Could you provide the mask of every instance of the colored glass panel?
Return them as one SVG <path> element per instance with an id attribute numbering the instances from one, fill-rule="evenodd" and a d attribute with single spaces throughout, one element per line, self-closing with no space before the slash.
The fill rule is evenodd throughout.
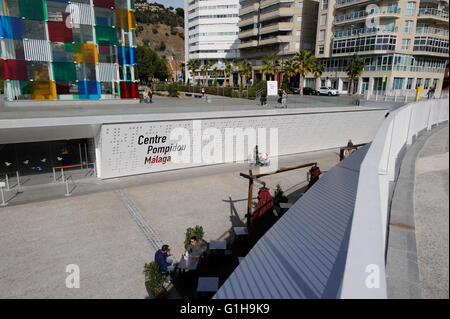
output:
<path id="1" fill-rule="evenodd" d="M 97 7 L 94 10 L 96 22 L 96 25 L 112 27 L 113 26 L 115 26 L 115 16 L 114 11 L 113 9 Z"/>
<path id="2" fill-rule="evenodd" d="M 77 79 L 76 67 L 75 63 L 71 62 L 53 62 L 53 66 L 54 80 L 57 81 L 76 81 Z"/>
<path id="3" fill-rule="evenodd" d="M 79 25 L 79 28 L 74 28 L 72 29 L 73 33 L 73 40 L 74 42 L 83 43 L 92 43 L 93 41 L 93 31 L 92 26 L 88 25 Z"/>
<path id="4" fill-rule="evenodd" d="M 28 78 L 29 80 L 40 81 L 48 81 L 49 79 L 49 68 L 48 63 L 36 62 L 27 62 Z"/>
<path id="5" fill-rule="evenodd" d="M 51 43 L 52 53 L 54 62 L 73 62 L 74 60 L 74 46 L 72 43 L 52 42 Z"/>
<path id="6" fill-rule="evenodd" d="M 137 83 L 133 82 L 120 82 L 120 94 L 122 99 L 134 99 L 139 98 L 138 86 Z"/>
<path id="7" fill-rule="evenodd" d="M 76 66 L 77 80 L 82 81 L 97 81 L 95 65 L 96 64 L 79 63 Z"/>
<path id="8" fill-rule="evenodd" d="M 95 29 L 97 44 L 102 45 L 117 45 L 118 41 L 117 42 L 116 30 L 113 28 L 101 26 L 95 26 Z"/>
<path id="9" fill-rule="evenodd" d="M 17 40 L 13 39 L 3 38 L 4 39 L 0 39 L 0 58 L 6 60 L 11 59 L 24 60 L 25 58 L 23 42 L 22 40 Z"/>
<path id="10" fill-rule="evenodd" d="M 73 42 L 73 36 L 72 29 L 67 28 L 65 23 L 62 22 L 48 21 L 47 26 L 48 24 L 48 29 L 50 41 L 57 42 L 64 42 L 69 43 Z"/>
<path id="11" fill-rule="evenodd" d="M 17 0 L 1 0 L 0 3 L 0 15 L 3 15 L 13 17 L 20 17 L 19 7 L 18 4 Z"/>
<path id="12" fill-rule="evenodd" d="M 56 92 L 55 83 L 52 81 L 32 81 L 34 82 L 30 82 L 31 94 L 31 99 L 34 100 L 55 100 L 56 98 Z"/>
<path id="13" fill-rule="evenodd" d="M 24 33 L 23 37 L 27 39 L 31 39 L 46 40 L 46 35 L 44 22 L 42 21 L 30 20 L 24 20 Z"/>
<path id="14" fill-rule="evenodd" d="M 23 21 L 21 18 L 2 16 L 0 16 L 0 37 L 6 38 L 17 39 L 23 39 L 23 35 L 24 31 Z"/>
<path id="15" fill-rule="evenodd" d="M 128 29 L 136 29 L 136 21 L 134 12 L 132 11 L 121 9 L 115 9 L 116 22 L 116 26 L 117 28 Z"/>
<path id="16" fill-rule="evenodd" d="M 118 56 L 119 64 L 121 64 L 136 65 L 137 63 L 136 48 L 129 47 L 125 46 L 119 46 L 118 49 Z"/>
<path id="17" fill-rule="evenodd" d="M 115 1 L 113 0 L 93 0 L 94 7 L 95 6 L 108 8 L 112 8 L 115 7 Z"/>
<path id="18" fill-rule="evenodd" d="M 46 20 L 47 17 L 44 0 L 18 0 L 19 4 L 19 8 L 21 17 L 32 20 L 38 20 L 42 21 Z"/>
<path id="19" fill-rule="evenodd" d="M 1 79 L 4 80 L 28 80 L 27 75 L 27 68 L 26 61 L 20 60 L 0 60 L 0 69 Z"/>
<path id="20" fill-rule="evenodd" d="M 97 50 L 97 48 L 95 44 L 75 43 L 74 46 L 75 61 L 81 63 L 85 63 L 94 64 L 98 63 Z"/>
<path id="21" fill-rule="evenodd" d="M 117 47 L 111 46 L 99 45 L 98 48 L 99 55 L 98 58 L 100 63 L 117 63 L 117 55 L 116 53 Z"/>
<path id="22" fill-rule="evenodd" d="M 100 99 L 100 86 L 99 82 L 95 81 L 79 81 L 78 84 L 78 90 L 79 98 L 82 99 Z"/>

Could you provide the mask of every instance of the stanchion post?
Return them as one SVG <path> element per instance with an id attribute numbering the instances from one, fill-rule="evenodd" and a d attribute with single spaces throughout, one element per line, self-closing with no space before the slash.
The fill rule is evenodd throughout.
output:
<path id="1" fill-rule="evenodd" d="M 54 166 L 52 169 L 53 171 L 53 182 L 56 183 L 56 174 Z"/>
<path id="2" fill-rule="evenodd" d="M 4 193 L 3 189 L 4 185 L 2 187 L 2 184 L 0 184 L 0 191 L 2 199 L 2 203 L 1 201 L 0 206 L 4 207 L 8 205 L 7 201 L 6 203 L 4 197 Z"/>
<path id="3" fill-rule="evenodd" d="M 65 182 L 65 180 L 63 168 L 61 168 L 62 182 Z"/>
<path id="4" fill-rule="evenodd" d="M 8 174 L 5 175 L 6 183 L 6 190 L 9 191 L 10 190 L 9 181 Z"/>
<path id="5" fill-rule="evenodd" d="M 16 192 L 21 193 L 22 193 L 22 191 L 20 183 L 20 178 L 19 173 L 17 170 L 16 173 L 17 179 L 18 191 Z"/>
<path id="6" fill-rule="evenodd" d="M 82 171 L 83 167 L 83 161 L 82 157 L 81 144 L 79 144 L 79 148 L 80 160 L 80 168 Z"/>
<path id="7" fill-rule="evenodd" d="M 66 190 L 65 196 L 68 197 L 72 195 L 69 191 L 68 183 L 68 179 L 67 178 L 65 182 Z"/>

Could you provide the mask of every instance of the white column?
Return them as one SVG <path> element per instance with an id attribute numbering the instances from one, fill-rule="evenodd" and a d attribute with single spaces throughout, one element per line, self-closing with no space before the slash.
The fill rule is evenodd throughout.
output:
<path id="1" fill-rule="evenodd" d="M 362 89 L 363 79 L 364 78 L 360 77 L 358 78 L 358 82 L 357 93 L 358 95 L 361 94 Z"/>
<path id="2" fill-rule="evenodd" d="M 375 78 L 371 77 L 369 79 L 368 90 L 367 88 L 368 96 L 369 97 L 373 95 L 373 93 L 374 79 Z"/>

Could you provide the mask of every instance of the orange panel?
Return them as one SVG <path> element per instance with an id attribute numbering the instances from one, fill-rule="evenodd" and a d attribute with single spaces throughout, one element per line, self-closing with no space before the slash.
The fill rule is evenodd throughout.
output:
<path id="1" fill-rule="evenodd" d="M 136 30 L 136 22 L 135 13 L 132 11 L 128 11 L 129 23 L 129 29 Z"/>
<path id="2" fill-rule="evenodd" d="M 56 94 L 55 83 L 52 81 L 32 81 L 34 82 L 30 82 L 31 90 L 31 99 L 34 100 L 56 100 Z"/>
<path id="3" fill-rule="evenodd" d="M 128 21 L 129 19 L 128 10 L 120 9 L 115 9 L 116 22 L 116 26 L 117 28 L 128 29 Z"/>
<path id="4" fill-rule="evenodd" d="M 98 62 L 98 58 L 96 44 L 76 43 L 74 45 L 74 51 L 75 61 L 79 63 L 97 64 Z"/>

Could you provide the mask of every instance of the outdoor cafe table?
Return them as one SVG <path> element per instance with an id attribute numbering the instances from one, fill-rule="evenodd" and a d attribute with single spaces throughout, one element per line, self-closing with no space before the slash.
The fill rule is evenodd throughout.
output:
<path id="1" fill-rule="evenodd" d="M 193 258 L 189 256 L 187 260 L 182 256 L 179 263 L 177 267 L 180 270 L 184 270 L 182 271 L 189 270 L 196 270 L 199 262 L 199 258 Z"/>
<path id="2" fill-rule="evenodd" d="M 226 240 L 211 240 L 209 244 L 209 249 L 212 250 L 226 250 Z"/>

